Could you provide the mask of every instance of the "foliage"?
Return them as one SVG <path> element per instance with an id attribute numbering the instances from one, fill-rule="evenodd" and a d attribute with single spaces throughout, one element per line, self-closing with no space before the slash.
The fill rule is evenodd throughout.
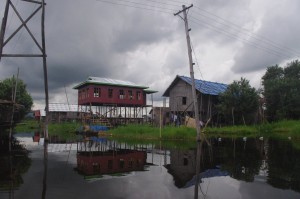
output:
<path id="1" fill-rule="evenodd" d="M 19 119 L 21 119 L 30 111 L 33 104 L 33 102 L 32 98 L 28 92 L 26 88 L 26 84 L 21 80 L 19 78 L 17 82 L 16 97 L 16 103 L 21 105 L 25 108 L 23 108 L 20 110 L 19 111 Z M 12 101 L 12 95 L 16 82 L 16 78 L 12 77 L 13 78 L 8 78 L 4 80 L 0 81 L 0 99 Z"/>
<path id="2" fill-rule="evenodd" d="M 238 124 L 253 123 L 254 119 L 254 115 L 258 109 L 258 101 L 259 97 L 257 92 L 254 88 L 250 86 L 249 81 L 242 77 L 240 81 L 235 81 L 229 85 L 227 89 L 224 93 L 220 94 L 219 98 L 220 102 L 217 106 L 221 114 L 223 114 L 226 122 L 231 121 L 233 125 Z"/>
<path id="3" fill-rule="evenodd" d="M 266 73 L 262 78 L 262 82 L 264 87 L 264 91 L 263 93 L 265 98 L 267 111 L 266 111 L 269 121 L 276 121 L 286 119 L 300 119 L 300 62 L 297 60 L 291 62 L 287 64 L 285 68 L 281 68 L 277 65 L 268 67 Z"/>

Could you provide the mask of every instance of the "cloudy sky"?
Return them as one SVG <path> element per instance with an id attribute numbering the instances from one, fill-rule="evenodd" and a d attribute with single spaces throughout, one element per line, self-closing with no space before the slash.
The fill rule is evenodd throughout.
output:
<path id="1" fill-rule="evenodd" d="M 162 94 L 177 74 L 189 76 L 187 49 L 183 19 L 172 14 L 182 9 L 182 5 L 194 5 L 188 12 L 189 25 L 192 30 L 190 34 L 193 48 L 193 59 L 196 64 L 194 69 L 196 78 L 225 83 L 230 83 L 243 77 L 247 78 L 252 86 L 259 88 L 261 77 L 265 72 L 266 67 L 278 64 L 283 66 L 288 62 L 300 57 L 300 19 L 299 14 L 300 4 L 299 0 L 201 0 L 188 1 L 176 0 L 46 0 L 46 45 L 49 85 L 50 103 L 67 103 L 66 92 L 71 104 L 77 104 L 76 90 L 71 89 L 77 84 L 91 76 L 104 77 L 130 81 L 140 85 L 146 85 L 151 89 L 160 91 L 155 95 L 155 105 L 160 105 Z M 17 73 L 17 69 L 20 68 L 20 77 L 27 85 L 29 91 L 33 97 L 36 109 L 43 107 L 44 97 L 42 58 L 2 58 L 0 65 L 0 80 L 9 77 Z M 4 47 L 4 53 L 39 53 L 38 49 L 24 28 Z M 11 0 L 25 19 L 36 9 L 37 5 L 19 0 Z M 19 20 L 10 8 L 6 38 L 21 24 Z M 39 42 L 40 39 L 40 12 L 27 24 Z M 4 15 L 5 0 L 0 0 L 0 18 Z"/>

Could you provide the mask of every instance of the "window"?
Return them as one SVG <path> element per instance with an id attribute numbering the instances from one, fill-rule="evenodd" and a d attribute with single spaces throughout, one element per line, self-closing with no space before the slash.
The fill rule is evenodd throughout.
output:
<path id="1" fill-rule="evenodd" d="M 133 94 L 132 90 L 128 90 L 128 97 L 131 101 L 133 98 Z"/>
<path id="2" fill-rule="evenodd" d="M 101 95 L 101 89 L 99 88 L 94 88 L 94 97 L 100 97 Z"/>
<path id="3" fill-rule="evenodd" d="M 187 101 L 187 97 L 182 97 L 182 105 L 186 105 Z"/>
<path id="4" fill-rule="evenodd" d="M 81 94 L 81 99 L 84 99 L 85 97 L 85 90 L 83 88 Z"/>
<path id="5" fill-rule="evenodd" d="M 183 165 L 186 166 L 188 165 L 188 159 L 185 157 L 183 160 Z"/>
<path id="6" fill-rule="evenodd" d="M 86 98 L 89 98 L 89 88 L 87 88 L 86 91 Z"/>
<path id="7" fill-rule="evenodd" d="M 119 94 L 119 99 L 124 99 L 124 90 L 122 88 L 119 92 L 120 96 Z"/>
<path id="8" fill-rule="evenodd" d="M 139 91 L 135 92 L 137 93 L 137 100 L 141 100 L 141 92 Z"/>
<path id="9" fill-rule="evenodd" d="M 100 164 L 98 163 L 92 163 L 93 169 L 94 174 L 95 173 L 99 173 L 100 171 Z"/>
<path id="10" fill-rule="evenodd" d="M 120 169 L 124 169 L 125 165 L 125 163 L 124 159 L 120 159 L 119 161 L 120 165 Z"/>
<path id="11" fill-rule="evenodd" d="M 113 169 L 113 160 L 108 160 L 108 169 Z"/>
<path id="12" fill-rule="evenodd" d="M 113 89 L 108 89 L 108 97 L 111 98 L 113 97 Z"/>
<path id="13" fill-rule="evenodd" d="M 128 163 L 128 167 L 130 168 L 133 168 L 134 161 L 135 160 L 131 158 Z"/>

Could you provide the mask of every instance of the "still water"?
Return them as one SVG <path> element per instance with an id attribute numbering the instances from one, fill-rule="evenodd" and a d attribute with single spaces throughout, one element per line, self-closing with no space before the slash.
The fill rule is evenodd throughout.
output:
<path id="1" fill-rule="evenodd" d="M 93 137 L 74 142 L 51 139 L 49 143 L 44 144 L 43 139 L 36 134 L 26 133 L 15 135 L 16 140 L 9 151 L 7 141 L 1 140 L 0 145 L 1 149 L 0 156 L 0 198 L 30 199 L 41 198 L 55 199 L 66 198 L 76 199 L 86 198 L 90 199 L 109 198 L 139 199 L 148 198 L 166 199 L 171 198 L 195 198 L 195 187 L 198 191 L 198 198 L 215 199 L 258 199 L 262 198 L 283 199 L 300 199 L 300 150 L 297 144 L 293 139 L 257 138 L 209 138 L 209 144 L 203 143 L 200 156 L 200 184 L 196 184 L 196 165 L 197 147 L 196 143 L 178 142 L 133 143 L 116 141 Z"/>

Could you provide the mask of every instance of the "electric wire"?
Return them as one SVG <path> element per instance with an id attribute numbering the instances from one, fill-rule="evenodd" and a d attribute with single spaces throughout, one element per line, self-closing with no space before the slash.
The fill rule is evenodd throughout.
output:
<path id="1" fill-rule="evenodd" d="M 134 8 L 139 9 L 143 9 L 143 10 L 159 12 L 167 14 L 174 14 L 172 13 L 176 11 L 172 9 L 167 9 L 171 11 L 173 12 L 171 12 L 164 11 L 166 8 L 161 7 L 153 6 L 148 5 L 135 2 L 133 2 L 122 0 L 118 0 L 118 1 L 130 3 L 140 5 L 141 6 L 136 6 L 134 5 L 123 3 L 115 2 L 104 0 L 97 0 L 97 1 L 109 4 L 117 5 L 122 6 Z M 151 8 L 157 8 L 161 10 L 159 10 L 153 9 Z M 140 7 L 143 6 L 145 7 Z"/>
<path id="2" fill-rule="evenodd" d="M 280 52 L 273 49 L 271 49 L 267 47 L 261 46 L 258 44 L 254 42 L 251 42 L 251 41 L 229 32 L 225 30 L 220 30 L 219 28 L 204 21 L 193 17 L 190 17 L 190 21 L 198 25 L 204 25 L 208 28 L 227 36 L 241 41 L 256 48 L 277 56 L 279 56 L 283 58 L 292 58 L 292 57 L 284 52 Z"/>
<path id="3" fill-rule="evenodd" d="M 235 33 L 241 35 L 246 36 L 253 39 L 254 40 L 262 46 L 265 45 L 272 46 L 272 48 L 282 51 L 287 51 L 291 54 L 298 56 L 300 53 L 286 47 L 282 46 L 279 45 L 264 37 L 258 35 L 254 33 L 250 32 L 246 29 L 232 23 L 228 21 L 229 23 L 226 23 L 227 19 L 226 21 L 219 17 L 217 18 L 226 22 L 221 22 L 210 16 L 208 16 L 202 13 L 197 12 L 193 12 L 196 14 L 205 18 L 213 21 L 230 29 L 235 31 Z M 228 24 L 230 23 L 233 24 L 233 25 Z M 214 16 L 218 17 L 215 15 L 214 15 Z M 254 42 L 253 40 L 252 42 Z"/>
<path id="4" fill-rule="evenodd" d="M 223 35 L 236 39 L 254 47 L 276 56 L 287 58 L 292 58 L 291 54 L 298 56 L 299 53 L 294 50 L 280 45 L 264 37 L 262 37 L 254 33 L 249 33 L 249 31 L 240 27 L 240 26 L 222 18 L 197 6 L 193 6 L 198 10 L 196 11 L 193 10 L 189 17 L 191 22 L 197 25 L 204 25 L 208 28 L 220 33 Z M 180 8 L 179 2 L 183 4 L 187 2 L 172 0 L 166 0 L 165 2 L 161 2 L 154 0 L 137 1 L 123 0 L 110 1 L 106 0 L 96 0 L 99 2 L 115 5 L 128 7 L 145 10 L 158 12 L 168 14 L 173 14 L 176 12 L 176 8 L 171 9 L 171 8 L 167 6 L 176 7 Z M 209 20 L 213 21 L 218 24 L 225 26 L 235 30 L 235 32 L 228 31 L 206 21 L 200 19 L 199 16 Z M 152 2 L 152 4 L 144 4 L 147 2 Z M 247 35 L 248 39 L 243 37 Z M 249 40 L 250 37 L 254 40 Z M 199 17 L 195 17 L 196 14 Z M 12 19 L 10 17 L 10 22 Z M 20 1 L 18 0 L 17 3 Z"/>
<path id="5" fill-rule="evenodd" d="M 204 81 L 204 78 L 201 71 L 200 66 L 198 62 L 196 54 L 192 43 L 192 41 L 190 38 L 191 43 L 190 41 L 191 45 L 192 51 L 193 52 L 196 64 L 202 78 Z"/>
<path id="6" fill-rule="evenodd" d="M 157 1 L 153 0 L 146 0 L 144 1 L 156 3 L 163 5 L 166 5 L 176 7 L 176 8 L 180 6 L 179 4 L 173 4 L 162 2 Z"/>
<path id="7" fill-rule="evenodd" d="M 200 8 L 195 6 L 198 9 L 204 11 L 217 18 L 224 22 L 220 22 L 213 18 L 198 12 L 193 12 L 199 15 L 210 19 L 220 24 L 224 25 L 228 27 L 234 27 L 236 31 L 235 33 L 230 32 L 226 30 L 222 30 L 218 27 L 193 16 L 190 16 L 190 20 L 197 25 L 201 25 L 205 24 L 206 27 L 222 34 L 226 36 L 240 41 L 261 50 L 273 55 L 282 57 L 283 58 L 292 58 L 291 52 L 293 52 L 293 55 L 297 55 L 296 51 L 292 51 L 291 50 L 287 52 L 287 48 L 280 46 L 269 40 L 257 36 L 256 34 L 247 32 L 237 25 L 231 22 L 211 13 Z M 174 14 L 174 13 L 167 12 L 163 10 L 176 11 L 173 9 L 141 3 L 125 0 L 117 0 L 120 2 L 114 2 L 103 0 L 96 0 L 98 1 L 113 4 L 141 9 L 169 14 Z M 160 2 L 153 0 L 144 0 L 149 2 L 153 2 L 160 5 L 177 6 L 174 4 Z M 249 37 L 254 38 L 255 41 L 251 40 L 241 37 L 241 35 Z M 180 3 L 177 1 L 167 0 L 167 2 L 175 2 Z M 140 6 L 138 7 L 131 4 L 136 4 Z M 128 4 L 119 3 L 121 2 L 125 2 Z M 181 4 L 185 2 L 180 2 Z M 155 7 L 156 9 L 151 9 Z M 161 10 L 156 10 L 157 8 Z M 240 33 L 243 31 L 244 33 Z M 269 44 L 262 44 L 267 43 Z M 272 48 L 269 47 L 272 46 Z"/>
<path id="8" fill-rule="evenodd" d="M 210 15 L 211 16 L 208 16 L 202 13 L 195 11 L 195 13 L 202 16 L 207 17 L 214 21 L 218 23 L 235 29 L 238 31 L 243 31 L 244 33 L 245 34 L 259 41 L 262 41 L 267 43 L 273 46 L 282 50 L 287 50 L 297 55 L 299 55 L 300 53 L 299 51 L 295 51 L 295 49 L 292 49 L 288 47 L 284 46 L 269 39 L 268 38 L 258 34 L 254 33 L 253 32 L 249 33 L 249 30 L 246 29 L 241 27 L 241 26 L 223 18 L 213 13 L 207 11 L 197 6 L 193 6 L 197 9 Z M 219 22 L 218 20 L 220 20 L 224 22 Z M 194 12 L 194 10 L 191 11 Z M 217 21 L 216 19 L 217 18 Z"/>

